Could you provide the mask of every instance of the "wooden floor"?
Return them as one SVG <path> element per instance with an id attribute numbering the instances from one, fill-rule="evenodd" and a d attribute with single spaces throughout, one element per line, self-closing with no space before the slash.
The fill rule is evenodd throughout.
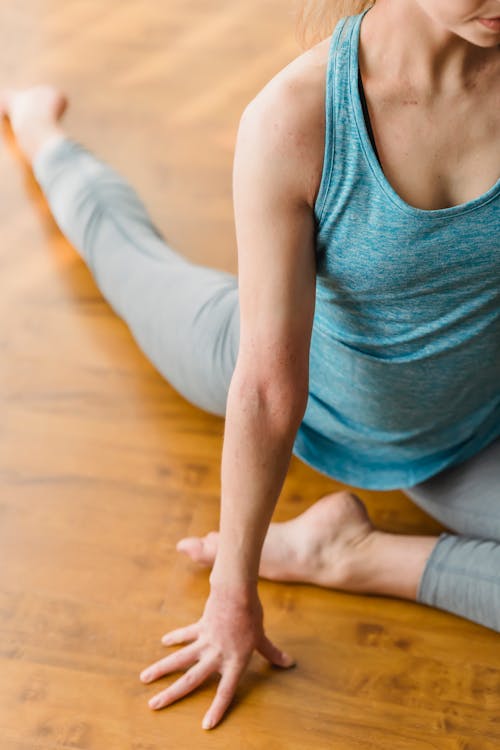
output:
<path id="1" fill-rule="evenodd" d="M 174 550 L 179 537 L 216 529 L 218 516 L 219 466 L 223 422 L 190 406 L 164 381 L 139 351 L 126 327 L 102 299 L 87 269 L 54 224 L 44 199 L 5 130 L 0 147 L 0 389 L 0 750 L 155 750 L 177 748 L 392 750 L 486 750 L 500 747 L 500 652 L 498 635 L 456 616 L 397 599 L 354 595 L 307 586 L 260 583 L 268 634 L 299 661 L 291 673 L 272 669 L 256 653 L 227 719 L 212 734 L 201 731 L 200 722 L 213 694 L 215 681 L 161 712 L 150 711 L 146 701 L 162 684 L 142 685 L 138 672 L 164 654 L 161 634 L 199 618 L 208 590 L 208 575 Z M 69 131 L 117 168 L 134 184 L 169 241 L 193 260 L 235 272 L 236 260 L 231 194 L 231 163 L 239 115 L 251 97 L 301 50 L 295 42 L 290 0 L 169 0 L 160 4 L 131 0 L 0 0 L 0 86 L 52 81 L 65 87 L 72 101 L 66 120 Z M 442 529 L 400 493 L 359 491 L 376 525 L 400 533 L 437 533 Z M 294 459 L 274 518 L 282 521 L 302 511 L 319 496 L 340 486 Z"/>

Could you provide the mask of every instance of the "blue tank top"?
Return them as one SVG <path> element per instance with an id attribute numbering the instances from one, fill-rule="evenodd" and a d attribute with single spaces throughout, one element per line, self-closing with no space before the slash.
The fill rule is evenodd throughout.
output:
<path id="1" fill-rule="evenodd" d="M 308 405 L 295 439 L 293 452 L 304 461 L 329 476 L 356 487 L 381 490 L 409 487 L 476 454 L 500 435 L 500 179 L 486 193 L 464 204 L 433 210 L 420 209 L 405 202 L 387 180 L 372 146 L 360 96 L 358 50 L 361 22 L 368 10 L 340 19 L 331 38 L 326 78 L 326 129 L 323 171 L 314 210 L 316 225 L 316 303 L 311 341 Z"/>

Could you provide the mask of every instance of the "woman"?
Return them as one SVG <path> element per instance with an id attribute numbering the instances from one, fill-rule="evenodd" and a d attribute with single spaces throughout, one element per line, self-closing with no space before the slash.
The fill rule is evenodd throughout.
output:
<path id="1" fill-rule="evenodd" d="M 412 599 L 447 610 L 500 631 L 500 251 L 498 236 L 500 211 L 498 86 L 500 29 L 500 0 L 384 0 L 338 4 L 309 2 L 312 12 L 332 11 L 332 36 L 313 46 L 273 78 L 246 108 L 240 122 L 234 164 L 234 199 L 238 247 L 239 278 L 189 262 L 165 244 L 129 184 L 65 133 L 59 122 L 67 103 L 59 91 L 47 86 L 3 93 L 3 108 L 61 227 L 90 267 L 106 299 L 127 323 L 145 354 L 183 395 L 205 410 L 225 416 L 220 532 L 182 540 L 177 547 L 212 569 L 210 594 L 199 621 L 164 635 L 163 644 L 190 644 L 145 669 L 140 678 L 147 683 L 180 668 L 186 673 L 149 703 L 158 709 L 187 694 L 216 671 L 222 678 L 202 726 L 210 729 L 220 721 L 255 648 L 279 667 L 293 666 L 293 659 L 266 638 L 257 587 L 258 576 Z M 355 486 L 376 489 L 399 488 L 452 531 L 438 537 L 393 535 L 374 528 L 360 499 L 348 492 L 329 494 L 288 524 L 269 524 L 293 452 L 319 470 Z"/>

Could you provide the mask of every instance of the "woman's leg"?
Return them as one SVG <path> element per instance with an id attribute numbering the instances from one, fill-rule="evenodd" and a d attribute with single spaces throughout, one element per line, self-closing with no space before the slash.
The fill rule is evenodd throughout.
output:
<path id="1" fill-rule="evenodd" d="M 454 533 L 442 533 L 425 566 L 417 593 L 417 601 L 451 612 L 496 630 L 500 632 L 500 439 L 498 439 L 472 458 L 404 491 L 414 502 Z"/>
<path id="2" fill-rule="evenodd" d="M 50 86 L 38 86 L 22 91 L 5 90 L 0 95 L 0 112 L 8 116 L 21 149 L 31 163 L 36 178 L 45 194 L 56 222 L 89 267 L 101 292 L 113 309 L 128 325 L 138 345 L 165 378 L 187 399 L 204 410 L 223 416 L 230 382 L 236 361 L 239 341 L 239 313 L 237 279 L 234 275 L 190 262 L 168 246 L 153 224 L 144 206 L 133 189 L 117 172 L 64 132 L 59 123 L 68 102 L 61 92 Z"/>
<path id="3" fill-rule="evenodd" d="M 87 150 L 84 146 L 68 137 L 61 137 L 39 150 L 32 164 L 34 173 L 43 190 L 58 225 L 86 262 L 100 290 L 113 309 L 128 325 L 138 345 L 159 371 L 185 398 L 205 410 L 223 416 L 225 412 L 227 394 L 237 355 L 239 336 L 239 315 L 237 278 L 231 274 L 192 263 L 168 246 L 152 223 L 144 206 L 131 186 L 114 170 Z"/>

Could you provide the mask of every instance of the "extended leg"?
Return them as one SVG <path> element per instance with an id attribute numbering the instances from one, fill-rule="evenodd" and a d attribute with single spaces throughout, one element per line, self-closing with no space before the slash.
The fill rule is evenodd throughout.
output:
<path id="1" fill-rule="evenodd" d="M 227 393 L 237 355 L 239 331 L 239 315 L 237 281 L 233 275 L 192 263 L 168 246 L 155 228 L 135 192 L 120 175 L 93 155 L 79 143 L 67 138 L 40 152 L 33 163 L 33 170 L 46 196 L 58 225 L 80 253 L 91 270 L 99 288 L 116 313 L 126 321 L 138 345 L 166 379 L 191 402 L 210 412 L 224 416 Z"/>
<path id="2" fill-rule="evenodd" d="M 239 313 L 237 280 L 234 275 L 190 262 L 167 244 L 153 225 L 144 206 L 131 186 L 113 169 L 95 156 L 81 144 L 68 137 L 56 122 L 55 114 L 62 109 L 60 93 L 50 87 L 36 87 L 20 94 L 10 93 L 6 109 L 19 140 L 32 164 L 34 173 L 45 194 L 57 223 L 88 265 L 102 294 L 118 315 L 126 321 L 138 345 L 165 378 L 188 400 L 207 411 L 223 416 L 230 382 L 236 361 L 239 339 Z"/>

